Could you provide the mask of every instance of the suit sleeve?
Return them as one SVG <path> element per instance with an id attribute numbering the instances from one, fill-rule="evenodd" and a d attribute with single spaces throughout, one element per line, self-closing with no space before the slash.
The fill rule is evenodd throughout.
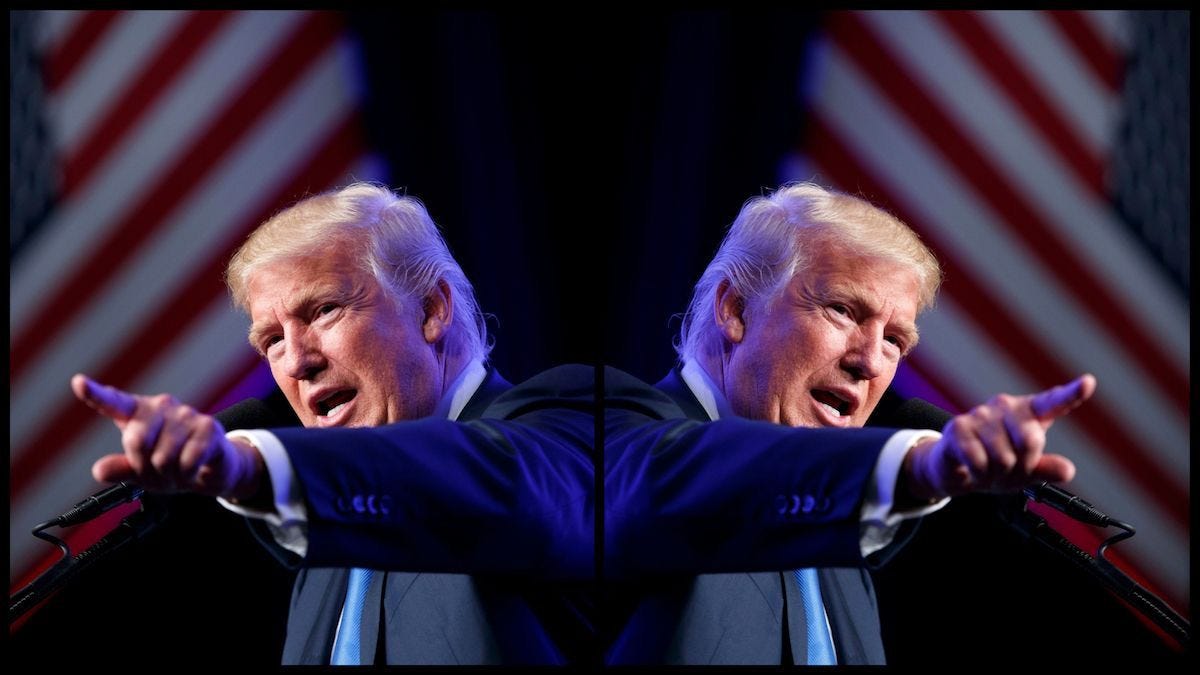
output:
<path id="1" fill-rule="evenodd" d="M 593 519 L 592 416 L 584 404 L 544 401 L 514 410 L 506 419 L 488 418 L 464 422 L 430 419 L 362 429 L 272 429 L 287 450 L 303 492 L 308 516 L 308 550 L 304 566 L 356 566 L 405 571 L 475 574 L 535 575 L 549 579 L 594 577 Z"/>
<path id="2" fill-rule="evenodd" d="M 886 429 L 799 429 L 741 419 L 701 422 L 668 416 L 656 402 L 639 402 L 627 393 L 605 401 L 605 574 L 617 579 L 662 574 L 766 571 L 811 566 L 863 566 L 860 546 L 860 515 L 866 487 L 881 449 L 894 431 Z"/>

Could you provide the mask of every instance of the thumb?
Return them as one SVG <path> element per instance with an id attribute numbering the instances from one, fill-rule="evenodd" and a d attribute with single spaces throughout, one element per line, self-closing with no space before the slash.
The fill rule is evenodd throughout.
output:
<path id="1" fill-rule="evenodd" d="M 126 457 L 121 454 L 110 454 L 100 458 L 92 465 L 92 476 L 100 483 L 115 483 L 126 480 L 132 480 L 136 482 L 137 475 Z"/>
<path id="2" fill-rule="evenodd" d="M 1075 475 L 1075 466 L 1072 461 L 1063 455 L 1053 454 L 1046 454 L 1041 457 L 1031 473 L 1030 478 L 1035 482 L 1048 481 L 1054 483 L 1060 483 L 1069 482 Z"/>

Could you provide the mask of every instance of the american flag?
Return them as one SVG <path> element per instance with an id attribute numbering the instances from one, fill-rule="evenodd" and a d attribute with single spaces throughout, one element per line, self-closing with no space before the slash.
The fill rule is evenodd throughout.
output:
<path id="1" fill-rule="evenodd" d="M 247 234 L 268 216 L 297 199 L 353 179 L 384 180 L 382 164 L 369 152 L 361 128 L 362 70 L 356 44 L 337 13 L 297 11 L 23 11 L 10 13 L 10 246 L 10 589 L 18 588 L 59 555 L 51 546 L 30 536 L 30 529 L 99 489 L 89 470 L 98 457 L 119 450 L 119 436 L 112 424 L 73 399 L 67 382 L 75 371 L 137 393 L 169 392 L 203 410 L 216 411 L 245 396 L 265 394 L 271 381 L 245 340 L 247 321 L 229 302 L 222 281 L 223 266 Z M 77 552 L 133 507 L 67 534 Z"/>
<path id="2" fill-rule="evenodd" d="M 1185 615 L 1189 609 L 1190 508 L 1188 231 L 1190 202 L 1188 117 L 1189 17 L 1187 12 L 1052 11 L 882 11 L 831 13 L 815 46 L 802 86 L 807 125 L 801 146 L 784 169 L 785 179 L 815 179 L 867 197 L 912 225 L 937 254 L 947 274 L 939 302 L 921 321 L 922 343 L 896 381 L 900 387 L 960 412 L 998 392 L 1028 393 L 1066 382 L 1084 371 L 1097 375 L 1097 396 L 1050 430 L 1050 449 L 1074 460 L 1078 475 L 1067 488 L 1107 513 L 1137 527 L 1137 536 L 1110 549 L 1109 558 Z M 1054 526 L 1089 551 L 1115 530 L 1094 530 L 1042 510 Z"/>

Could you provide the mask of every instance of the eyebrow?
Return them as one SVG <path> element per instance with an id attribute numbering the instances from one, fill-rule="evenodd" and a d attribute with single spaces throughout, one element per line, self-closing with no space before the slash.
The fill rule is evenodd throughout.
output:
<path id="1" fill-rule="evenodd" d="M 340 294 L 342 289 L 328 283 L 317 281 L 299 290 L 290 300 L 286 309 L 287 314 L 294 315 L 311 306 L 332 292 Z M 257 353 L 263 353 L 259 345 L 264 335 L 276 328 L 276 322 L 272 320 L 268 322 L 252 323 L 248 331 L 247 340 Z"/>
<path id="2" fill-rule="evenodd" d="M 260 323 L 251 326 L 248 332 L 247 340 L 252 348 L 262 356 L 263 352 L 259 345 L 264 335 L 274 326 Z"/>

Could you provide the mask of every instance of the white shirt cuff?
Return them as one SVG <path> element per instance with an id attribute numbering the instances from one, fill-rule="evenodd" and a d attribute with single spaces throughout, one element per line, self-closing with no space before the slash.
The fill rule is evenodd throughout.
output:
<path id="1" fill-rule="evenodd" d="M 278 438 L 268 431 L 260 430 L 236 430 L 226 433 L 228 439 L 238 438 L 254 445 L 262 456 L 273 489 L 275 510 L 269 511 L 249 508 L 218 497 L 218 502 L 227 509 L 245 517 L 260 519 L 265 521 L 277 544 L 303 557 L 307 551 L 307 520 L 306 509 L 295 473 L 287 454 Z"/>
<path id="2" fill-rule="evenodd" d="M 927 515 L 941 509 L 950 501 L 944 498 L 932 504 L 908 510 L 899 511 L 894 509 L 895 489 L 904 458 L 916 443 L 926 438 L 941 439 L 941 433 L 929 430 L 900 430 L 890 437 L 879 456 L 860 515 L 860 548 L 864 557 L 889 545 L 903 521 Z"/>

